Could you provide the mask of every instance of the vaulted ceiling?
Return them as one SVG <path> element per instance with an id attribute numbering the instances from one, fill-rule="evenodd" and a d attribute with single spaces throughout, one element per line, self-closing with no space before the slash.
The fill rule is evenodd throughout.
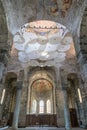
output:
<path id="1" fill-rule="evenodd" d="M 63 0 L 65 1 L 57 0 L 31 0 L 33 1 L 29 0 L 1 0 L 0 3 L 0 29 L 1 27 L 0 32 L 0 57 L 1 61 L 5 63 L 5 62 L 8 63 L 8 71 L 12 70 L 21 68 L 21 66 L 15 57 L 11 57 L 11 53 L 13 42 L 13 38 L 15 34 L 19 29 L 21 27 L 25 24 L 33 21 L 40 20 L 50 20 L 62 24 L 71 32 L 74 42 L 74 44 L 72 44 L 70 49 L 71 50 L 67 51 L 66 60 L 62 65 L 69 64 L 65 66 L 70 66 L 71 68 L 71 64 L 76 63 L 75 52 L 76 49 L 76 54 L 79 58 L 80 50 L 85 53 L 84 55 L 86 58 L 86 51 L 87 51 L 84 46 L 86 46 L 86 43 L 83 41 L 87 39 L 86 32 L 85 34 L 87 28 L 85 27 L 87 22 L 85 21 L 87 20 L 86 11 L 87 0 L 77 0 L 79 1 L 73 0 L 67 0 L 69 1 Z M 81 39 L 79 39 L 80 37 L 80 33 L 81 35 Z M 72 65 L 72 69 L 73 71 L 73 67 Z M 78 41 L 82 40 L 81 41 L 81 42 Z M 75 51 L 74 49 L 75 46 Z M 84 12 L 85 10 L 85 14 Z M 84 13 L 84 17 L 83 15 Z M 10 59 L 9 57 L 10 55 Z"/>

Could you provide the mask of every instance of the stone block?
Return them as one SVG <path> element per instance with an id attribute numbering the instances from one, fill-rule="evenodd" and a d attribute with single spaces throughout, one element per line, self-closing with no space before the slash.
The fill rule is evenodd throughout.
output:
<path id="1" fill-rule="evenodd" d="M 3 42 L 1 43 L 6 43 L 8 39 L 8 35 L 0 35 L 0 43 Z"/>
<path id="2" fill-rule="evenodd" d="M 2 9 L 2 5 L 0 5 L 0 14 L 3 14 L 4 12 L 3 7 Z"/>
<path id="3" fill-rule="evenodd" d="M 87 78 L 87 64 L 84 64 L 83 67 L 82 67 L 85 78 Z"/>

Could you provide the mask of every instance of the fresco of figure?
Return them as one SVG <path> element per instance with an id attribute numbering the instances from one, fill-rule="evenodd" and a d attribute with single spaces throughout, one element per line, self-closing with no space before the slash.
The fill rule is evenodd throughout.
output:
<path id="1" fill-rule="evenodd" d="M 72 2 L 72 0 L 65 0 L 63 1 L 62 12 L 62 16 L 65 17 L 68 10 L 71 6 Z"/>

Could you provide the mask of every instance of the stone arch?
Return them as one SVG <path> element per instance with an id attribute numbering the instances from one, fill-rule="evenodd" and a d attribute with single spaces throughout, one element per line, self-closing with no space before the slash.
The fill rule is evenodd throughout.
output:
<path id="1" fill-rule="evenodd" d="M 31 100 L 30 102 L 32 93 L 32 87 L 34 84 L 35 83 L 40 82 L 38 81 L 42 82 L 41 81 L 48 83 L 46 84 L 49 84 L 49 86 L 52 86 L 50 90 L 49 87 L 46 87 L 47 91 L 46 89 L 46 93 L 47 93 L 49 93 L 49 98 L 50 100 L 51 100 L 51 103 L 52 107 L 53 106 L 51 110 L 51 113 L 54 113 L 52 112 L 56 113 L 56 109 L 55 104 L 56 101 L 55 100 L 55 85 L 56 87 L 54 80 L 53 73 L 52 75 L 53 71 L 54 70 L 46 71 L 44 67 L 44 69 L 41 68 L 37 69 L 31 70 L 29 76 L 30 76 L 29 79 L 28 94 L 27 109 L 27 116 L 32 110 L 28 107 L 32 105 L 30 105 Z M 45 103 L 45 107 L 44 110 L 45 108 L 45 113 L 47 113 L 46 108 L 46 103 L 48 102 L 46 102 L 48 98 L 47 99 L 47 94 L 46 95 L 46 97 L 42 97 Z M 51 98 L 50 92 L 52 91 L 52 95 L 53 99 L 52 99 L 50 99 L 50 97 Z M 40 102 L 38 101 L 40 100 L 36 97 L 37 98 L 33 97 L 34 99 L 32 100 L 36 99 L 36 101 Z M 38 109 L 39 110 L 37 105 L 37 110 L 39 113 Z M 43 90 L 44 92 L 44 87 Z M 38 91 L 37 93 L 39 93 Z M 52 101 L 53 100 L 54 100 L 54 101 Z"/>
<path id="2" fill-rule="evenodd" d="M 52 93 L 52 95 L 54 99 L 54 94 L 53 96 L 54 92 L 53 94 L 54 91 L 54 86 L 53 80 L 51 79 L 52 77 L 50 73 L 43 71 L 39 72 L 41 71 L 36 71 L 36 73 L 34 72 L 35 73 L 31 75 L 31 79 L 29 83 L 30 83 L 28 89 L 29 87 L 29 92 L 30 94 L 28 95 L 32 95 L 33 91 L 33 90 L 37 92 L 35 93 L 38 93 L 38 96 L 41 96 L 40 93 L 44 93 L 45 91 L 45 94 L 50 92 L 48 92 L 49 90 L 51 92 L 52 90 L 53 92 L 52 91 L 53 95 Z M 40 84 L 41 85 L 42 85 L 42 88 L 40 87 L 41 88 L 37 88 L 35 86 L 37 85 L 39 87 L 37 83 L 40 82 Z M 46 75 L 42 75 L 42 78 L 40 74 L 40 76 L 37 75 L 41 73 L 44 73 L 45 74 L 46 72 L 47 76 Z M 45 107 L 46 105 L 46 101 L 44 100 L 48 100 L 44 97 L 43 99 L 45 103 Z M 36 101 L 37 99 L 39 103 L 39 100 L 42 100 L 37 98 L 40 98 L 36 96 Z M 31 96 L 29 98 L 31 101 Z M 36 78 L 33 76 L 36 75 Z M 40 89 L 41 92 L 39 92 L 39 89 Z M 39 107 L 38 109 L 37 111 L 40 112 L 38 111 L 39 109 Z M 41 83 L 43 82 L 43 84 L 42 84 Z M 52 111 L 53 113 L 53 108 Z M 46 109 L 45 112 L 46 114 Z"/>
<path id="3" fill-rule="evenodd" d="M 56 80 L 54 78 L 55 74 L 54 73 L 54 69 L 53 68 L 45 67 L 44 68 L 38 67 L 34 67 L 36 68 L 32 68 L 30 71 L 29 78 L 29 86 L 31 86 L 33 82 L 34 81 L 40 79 L 41 77 L 45 79 L 46 79 L 51 83 L 53 84 L 54 87 L 54 85 L 53 81 Z M 41 76 L 42 77 L 39 76 L 37 75 L 40 74 Z M 44 74 L 45 74 L 45 75 L 44 76 Z M 45 76 L 47 77 L 44 77 Z"/>
<path id="4" fill-rule="evenodd" d="M 16 96 L 16 85 L 17 77 L 16 73 L 12 72 L 8 72 L 6 75 L 5 79 L 4 88 L 2 89 L 5 89 L 5 93 L 4 100 L 2 106 L 2 123 L 1 121 L 2 125 L 4 121 L 5 125 L 10 125 L 11 126 L 12 125 L 12 121 L 14 109 L 15 102 Z"/>
<path id="5" fill-rule="evenodd" d="M 82 91 L 80 87 L 79 80 L 79 78 L 77 74 L 75 73 L 70 73 L 69 75 L 68 73 L 67 79 L 68 83 L 68 87 L 67 92 L 68 96 L 69 108 L 70 112 L 71 126 L 78 126 L 83 125 L 83 124 L 84 120 L 83 122 L 84 114 L 82 107 L 81 109 L 82 99 Z M 76 114 L 74 116 L 76 117 L 73 117 L 73 112 Z M 75 118 L 75 123 L 74 121 Z"/>
<path id="6" fill-rule="evenodd" d="M 11 89 L 9 85 L 9 84 L 15 87 L 17 86 L 15 85 L 17 84 L 12 84 L 15 82 L 16 83 L 17 79 L 17 74 L 13 72 L 8 72 L 6 75 L 5 79 L 5 83 L 6 87 L 9 87 L 7 88 Z"/>
<path id="7" fill-rule="evenodd" d="M 48 115 L 47 116 L 49 119 L 49 114 L 51 114 L 51 116 L 54 115 L 56 120 L 56 105 L 54 100 L 55 100 L 54 88 L 55 88 L 54 84 L 53 83 L 54 80 L 52 80 L 53 76 L 49 71 L 47 72 L 46 70 L 42 69 L 42 71 L 40 70 L 35 70 L 37 71 L 33 70 L 31 73 L 30 78 L 31 78 L 29 82 L 28 90 L 28 94 L 27 109 L 27 125 L 29 125 L 29 115 L 31 120 L 32 116 L 37 116 L 38 120 L 40 117 L 40 116 L 44 116 L 43 119 L 44 120 L 46 120 L 44 115 Z M 33 106 L 33 101 L 36 100 L 37 104 L 36 110 L 34 113 L 34 110 L 32 106 Z M 49 98 L 50 102 L 50 105 L 51 107 L 49 111 L 47 111 L 47 102 Z M 42 123 L 41 119 L 40 121 L 39 119 L 39 125 L 43 124 Z M 42 75 L 39 76 L 38 73 L 39 75 L 41 71 Z M 49 125 L 51 125 L 48 122 L 46 123 Z M 31 126 L 33 122 L 31 122 L 30 124 Z M 35 78 L 34 76 L 35 74 Z"/>
<path id="8" fill-rule="evenodd" d="M 68 81 L 70 79 L 72 79 L 73 80 L 77 78 L 79 76 L 75 73 L 69 73 L 67 76 Z"/>

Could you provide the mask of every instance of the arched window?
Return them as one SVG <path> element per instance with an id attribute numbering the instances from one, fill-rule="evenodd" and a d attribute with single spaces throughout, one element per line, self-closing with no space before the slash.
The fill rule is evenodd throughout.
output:
<path id="1" fill-rule="evenodd" d="M 1 100 L 0 103 L 2 104 L 4 100 L 5 93 L 5 89 L 3 89 L 2 94 Z"/>
<path id="2" fill-rule="evenodd" d="M 33 100 L 32 105 L 32 113 L 36 113 L 37 105 L 37 101 L 35 100 Z"/>
<path id="3" fill-rule="evenodd" d="M 47 100 L 47 113 L 51 113 L 51 104 L 50 100 Z"/>
<path id="4" fill-rule="evenodd" d="M 79 88 L 78 89 L 78 94 L 80 103 L 82 103 L 82 101 L 81 92 Z"/>
<path id="5" fill-rule="evenodd" d="M 39 105 L 39 113 L 44 113 L 44 101 L 42 100 L 40 100 Z"/>

